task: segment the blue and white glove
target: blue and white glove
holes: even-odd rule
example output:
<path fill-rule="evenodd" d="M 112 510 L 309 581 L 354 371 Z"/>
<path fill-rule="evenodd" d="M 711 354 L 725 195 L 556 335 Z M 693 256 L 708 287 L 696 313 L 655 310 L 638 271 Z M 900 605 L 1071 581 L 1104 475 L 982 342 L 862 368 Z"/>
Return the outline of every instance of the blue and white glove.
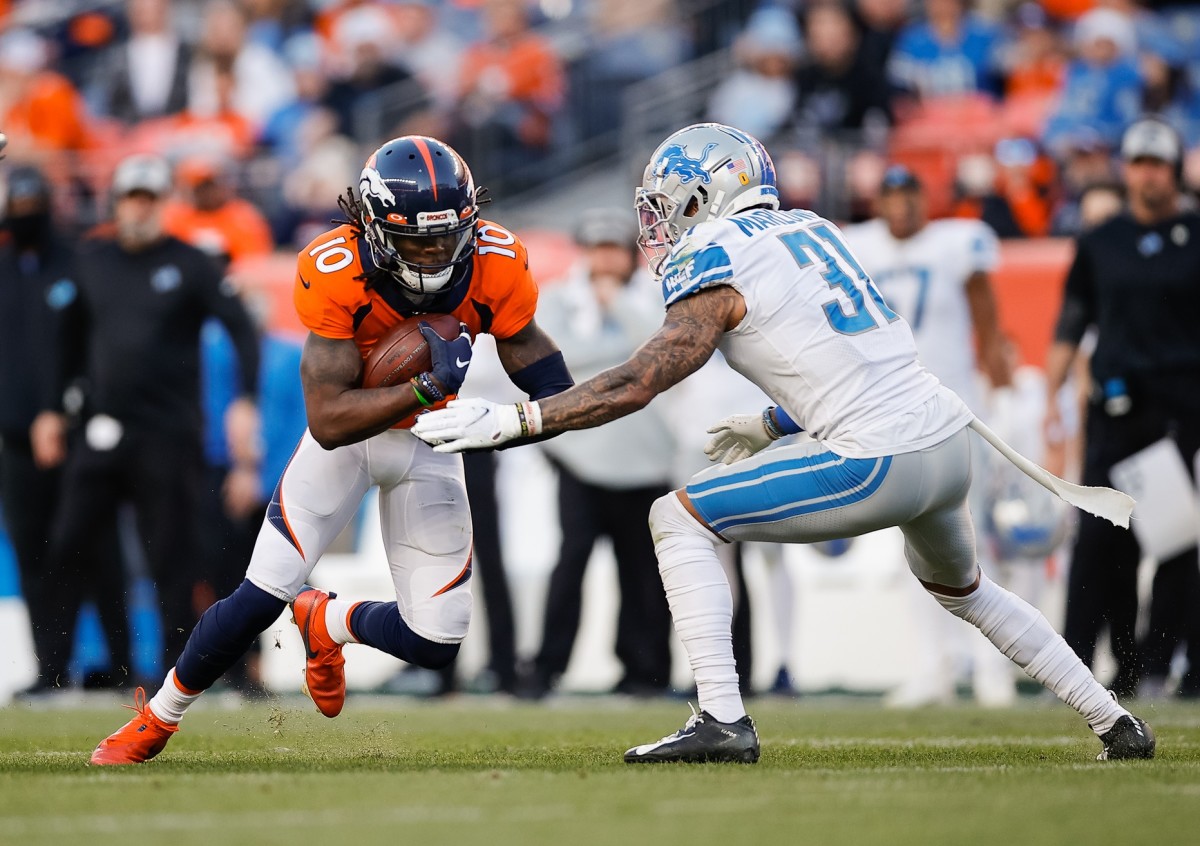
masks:
<path fill-rule="evenodd" d="M 450 340 L 442 338 L 430 324 L 423 322 L 419 324 L 419 330 L 428 343 L 432 361 L 431 375 L 444 395 L 456 394 L 463 384 L 472 355 L 472 344 L 468 327 L 460 322 L 460 335 Z"/>
<path fill-rule="evenodd" d="M 540 411 L 536 402 L 524 402 L 516 404 L 497 404 L 482 398 L 454 399 L 445 408 L 420 414 L 411 429 L 412 433 L 441 453 L 454 453 L 472 449 L 495 448 L 515 438 L 534 436 L 541 433 Z"/>

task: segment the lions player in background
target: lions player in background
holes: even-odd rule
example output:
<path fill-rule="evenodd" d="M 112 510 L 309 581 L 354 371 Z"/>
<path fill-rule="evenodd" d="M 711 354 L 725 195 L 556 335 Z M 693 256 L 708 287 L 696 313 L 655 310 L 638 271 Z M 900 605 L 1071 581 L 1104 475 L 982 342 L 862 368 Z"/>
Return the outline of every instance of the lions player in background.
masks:
<path fill-rule="evenodd" d="M 547 400 L 502 406 L 482 399 L 458 401 L 420 417 L 412 431 L 442 452 L 493 446 L 515 439 L 596 426 L 638 410 L 705 363 L 719 347 L 730 364 L 780 404 L 729 423 L 705 450 L 724 463 L 695 475 L 686 486 L 656 501 L 649 516 L 660 570 L 675 626 L 696 677 L 700 707 L 680 731 L 626 751 L 625 761 L 757 761 L 758 733 L 742 702 L 731 644 L 732 593 L 717 556 L 716 543 L 728 541 L 813 542 L 900 526 L 909 567 L 942 607 L 976 626 L 1005 654 L 1081 714 L 1102 742 L 1101 758 L 1152 757 L 1155 743 L 1149 727 L 1116 702 L 1036 609 L 990 580 L 977 563 L 974 532 L 965 499 L 971 482 L 970 409 L 919 363 L 911 329 L 886 303 L 833 224 L 806 210 L 780 211 L 774 166 L 761 144 L 746 133 L 720 124 L 697 124 L 671 135 L 653 154 L 637 194 L 642 246 L 661 281 L 667 311 L 663 325 L 629 360 Z M 1089 501 L 1116 499 L 1126 520 L 1130 504 L 1114 491 L 1086 489 Z M 804 428 L 813 441 L 775 444 L 776 439 Z"/>
<path fill-rule="evenodd" d="M 300 366 L 309 426 L 275 488 L 243 583 L 204 613 L 160 690 L 147 704 L 139 687 L 136 716 L 96 748 L 91 764 L 139 764 L 161 752 L 191 704 L 241 658 L 254 640 L 290 605 L 306 649 L 305 689 L 323 715 L 337 717 L 346 699 L 343 644 L 361 642 L 422 668 L 439 669 L 455 659 L 471 618 L 472 529 L 460 457 L 437 454 L 407 431 L 416 412 L 459 392 L 472 354 L 472 339 L 481 332 L 494 336 L 499 360 L 515 385 L 532 397 L 546 397 L 573 384 L 559 350 L 534 321 L 537 293 L 525 247 L 516 236 L 478 214 L 482 197 L 465 162 L 451 147 L 431 137 L 405 136 L 388 142 L 372 154 L 361 172 L 358 195 L 351 191 L 339 201 L 347 220 L 315 239 L 299 253 L 293 302 L 308 331 Z M 352 602 L 305 584 L 316 562 L 356 513 L 371 486 L 378 486 L 381 527 L 397 600 Z M 432 369 L 396 387 L 360 388 L 364 361 L 374 345 L 404 319 L 419 314 L 452 314 L 460 320 L 461 335 L 443 339 L 426 323 L 420 327 L 431 351 Z"/>
<path fill-rule="evenodd" d="M 977 416 L 987 417 L 979 370 L 994 389 L 1011 385 L 1012 376 L 1000 327 L 990 276 L 998 261 L 999 243 L 993 230 L 982 221 L 966 219 L 929 220 L 926 193 L 914 173 L 902 165 L 892 165 L 884 174 L 877 202 L 878 218 L 845 229 L 846 239 L 890 307 L 903 316 L 911 328 L 921 363 L 957 394 Z M 1008 663 L 984 640 L 939 610 L 915 583 L 910 593 L 912 619 L 917 645 L 913 674 L 885 698 L 891 707 L 911 707 L 954 700 L 957 659 L 970 658 L 973 669 L 972 688 L 977 700 L 988 705 L 1008 705 L 1015 699 L 1015 683 Z M 990 493 L 985 463 L 974 453 L 974 481 L 968 500 L 976 526 L 986 531 Z M 992 571 L 991 543 L 979 544 L 980 563 Z"/>

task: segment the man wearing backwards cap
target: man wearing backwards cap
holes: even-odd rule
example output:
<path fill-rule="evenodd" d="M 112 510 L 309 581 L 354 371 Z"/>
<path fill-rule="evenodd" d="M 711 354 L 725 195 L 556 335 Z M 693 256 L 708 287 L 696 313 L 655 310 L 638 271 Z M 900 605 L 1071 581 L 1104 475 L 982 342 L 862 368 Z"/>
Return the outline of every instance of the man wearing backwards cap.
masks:
<path fill-rule="evenodd" d="M 1200 259 L 1200 214 L 1184 207 L 1180 183 L 1183 146 L 1173 127 L 1153 117 L 1133 123 L 1124 133 L 1120 147 L 1128 204 L 1124 212 L 1079 237 L 1046 369 L 1049 394 L 1044 434 L 1051 445 L 1062 440 L 1062 424 L 1054 398 L 1063 384 L 1085 331 L 1096 326 L 1097 346 L 1090 362 L 1093 389 L 1087 411 L 1084 483 L 1108 480 L 1111 466 L 1170 434 L 1190 473 L 1200 442 Z M 1135 693 L 1144 674 L 1149 685 L 1165 678 L 1177 636 L 1163 637 L 1163 630 L 1185 628 L 1190 666 L 1179 693 L 1200 696 L 1200 598 L 1196 546 L 1160 563 L 1155 578 L 1150 633 L 1140 648 L 1136 642 L 1137 570 L 1141 552 L 1134 533 L 1117 532 L 1086 514 L 1081 514 L 1069 578 L 1064 638 L 1088 664 L 1104 621 L 1119 666 L 1112 687 L 1118 695 Z"/>
<path fill-rule="evenodd" d="M 189 557 L 195 545 L 193 524 L 200 471 L 199 329 L 207 316 L 217 317 L 226 326 L 237 348 L 244 392 L 240 407 L 253 418 L 259 355 L 254 326 L 235 293 L 223 284 L 215 264 L 203 252 L 163 233 L 161 212 L 172 183 L 170 167 L 159 157 L 139 155 L 122 160 L 112 180 L 116 237 L 85 244 L 76 280 L 77 296 L 65 313 L 56 382 L 60 386 L 77 371 L 88 381 L 83 442 L 65 458 L 63 493 L 47 564 L 47 575 L 64 601 L 55 606 L 56 613 L 72 607 L 74 595 L 86 590 L 92 577 L 91 546 L 98 529 L 114 522 L 119 503 L 126 498 L 133 503 L 165 619 L 178 623 L 192 618 L 191 589 L 194 576 Z M 66 426 L 57 389 L 32 426 L 34 457 L 47 466 L 63 461 Z M 69 624 L 51 618 L 46 628 L 48 659 L 64 677 L 70 647 Z M 172 626 L 165 631 L 165 655 L 173 661 L 187 633 Z"/>

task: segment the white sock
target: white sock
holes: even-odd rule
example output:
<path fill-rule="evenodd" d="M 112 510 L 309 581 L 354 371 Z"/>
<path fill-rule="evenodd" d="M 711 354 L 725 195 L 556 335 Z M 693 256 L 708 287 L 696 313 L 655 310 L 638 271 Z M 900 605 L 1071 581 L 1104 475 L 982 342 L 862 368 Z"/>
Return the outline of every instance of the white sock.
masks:
<path fill-rule="evenodd" d="M 1107 732 L 1119 717 L 1129 713 L 1117 703 L 1037 609 L 992 581 L 981 570 L 979 588 L 965 597 L 953 597 L 931 592 L 935 599 L 947 610 L 977 627 L 1002 653 L 1082 715 L 1097 735 Z"/>
<path fill-rule="evenodd" d="M 336 599 L 332 599 L 327 602 L 325 609 L 325 622 L 331 638 L 337 643 L 341 644 L 357 642 L 349 628 L 349 617 L 351 609 L 358 603 L 352 601 Z"/>
<path fill-rule="evenodd" d="M 200 697 L 202 693 L 187 693 L 182 690 L 176 679 L 174 667 L 168 673 L 162 686 L 149 703 L 150 708 L 156 717 L 164 723 L 177 724 L 181 721 L 188 707 Z"/>
<path fill-rule="evenodd" d="M 746 714 L 741 698 L 732 645 L 733 602 L 729 583 L 722 568 L 710 533 L 685 511 L 673 492 L 655 501 L 650 513 L 650 523 L 661 575 L 676 631 L 687 653 L 697 685 L 700 708 L 720 722 L 735 722 Z"/>
<path fill-rule="evenodd" d="M 770 584 L 772 599 L 772 607 L 778 646 L 780 653 L 779 665 L 783 668 L 790 668 L 792 661 L 792 647 L 794 628 L 795 591 L 791 574 L 783 558 L 783 549 L 781 544 L 766 543 L 757 545 L 771 571 Z"/>

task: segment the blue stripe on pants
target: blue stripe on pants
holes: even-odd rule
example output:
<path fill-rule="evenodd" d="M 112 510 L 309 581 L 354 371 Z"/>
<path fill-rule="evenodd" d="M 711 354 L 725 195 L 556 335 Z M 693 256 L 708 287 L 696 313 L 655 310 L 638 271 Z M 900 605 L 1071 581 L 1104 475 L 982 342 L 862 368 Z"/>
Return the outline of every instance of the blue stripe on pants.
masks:
<path fill-rule="evenodd" d="M 891 456 L 868 459 L 848 459 L 829 452 L 765 463 L 751 470 L 711 478 L 686 487 L 686 493 L 706 522 L 719 533 L 734 526 L 774 522 L 797 516 L 849 505 L 866 499 L 880 487 L 891 464 Z"/>

